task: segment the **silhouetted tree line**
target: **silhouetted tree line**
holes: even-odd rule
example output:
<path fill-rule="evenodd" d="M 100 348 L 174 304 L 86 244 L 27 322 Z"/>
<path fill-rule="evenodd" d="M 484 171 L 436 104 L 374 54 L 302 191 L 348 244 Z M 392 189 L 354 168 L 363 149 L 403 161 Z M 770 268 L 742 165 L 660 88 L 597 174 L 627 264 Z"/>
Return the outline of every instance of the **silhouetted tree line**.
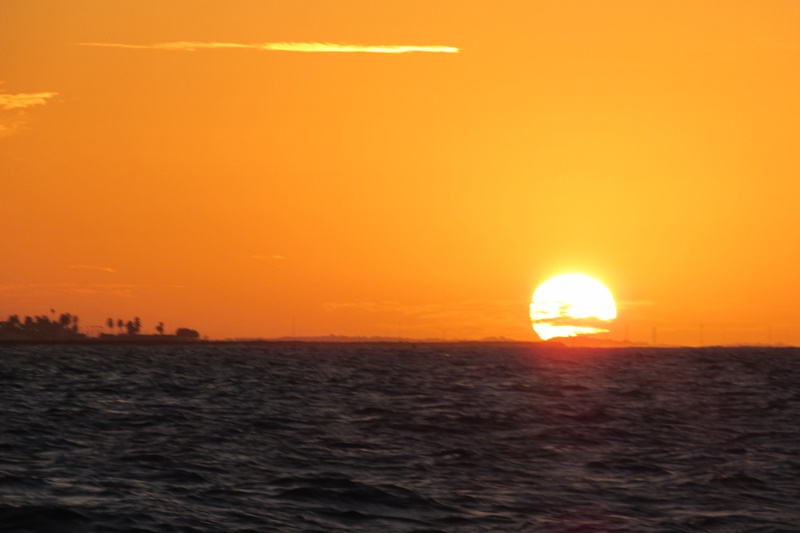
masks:
<path fill-rule="evenodd" d="M 63 338 L 74 337 L 79 336 L 79 316 L 68 313 L 62 313 L 57 317 L 52 319 L 46 315 L 26 316 L 22 319 L 16 314 L 9 316 L 7 321 L 0 321 L 0 334 L 4 334 L 7 336 L 32 337 Z"/>
<path fill-rule="evenodd" d="M 119 335 L 123 333 L 123 327 L 127 335 L 136 335 L 140 333 L 141 329 L 141 320 L 138 316 L 131 320 L 125 321 L 122 319 L 117 319 L 116 321 L 112 318 L 107 318 L 106 324 L 109 329 L 113 331 L 115 324 L 119 331 Z"/>
<path fill-rule="evenodd" d="M 0 339 L 35 339 L 52 340 L 83 338 L 87 337 L 79 332 L 79 316 L 68 313 L 62 313 L 56 318 L 55 311 L 51 309 L 52 319 L 46 315 L 26 316 L 22 318 L 16 314 L 9 316 L 7 321 L 0 321 Z M 136 336 L 141 334 L 142 324 L 140 317 L 135 317 L 131 320 L 108 318 L 105 323 L 111 333 L 102 334 L 101 337 L 116 336 Z M 187 340 L 199 339 L 199 333 L 195 330 L 180 327 L 173 336 Z M 154 326 L 159 336 L 165 336 L 165 327 L 163 321 Z"/>
<path fill-rule="evenodd" d="M 141 318 L 136 317 L 132 320 L 125 321 L 122 319 L 118 319 L 108 318 L 106 321 L 107 328 L 113 332 L 116 328 L 119 334 L 136 335 L 141 334 Z M 163 322 L 159 322 L 155 328 L 159 335 L 164 335 L 165 330 Z"/>

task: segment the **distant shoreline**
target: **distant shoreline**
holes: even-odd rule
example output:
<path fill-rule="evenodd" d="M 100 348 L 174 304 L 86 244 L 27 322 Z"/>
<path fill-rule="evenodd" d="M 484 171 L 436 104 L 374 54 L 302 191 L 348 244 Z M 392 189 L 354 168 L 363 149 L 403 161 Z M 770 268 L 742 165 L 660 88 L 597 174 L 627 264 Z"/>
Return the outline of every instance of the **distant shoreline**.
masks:
<path fill-rule="evenodd" d="M 562 343 L 536 341 L 496 340 L 441 340 L 385 339 L 353 339 L 349 340 L 316 338 L 308 339 L 290 339 L 284 338 L 268 339 L 231 339 L 201 340 L 183 339 L 172 337 L 160 339 L 149 336 L 141 339 L 131 338 L 120 339 L 116 338 L 48 339 L 19 339 L 15 340 L 7 339 L 0 339 L 0 346 L 24 345 L 71 346 L 105 346 L 109 345 L 118 346 L 126 345 L 133 346 L 171 346 L 178 345 L 185 346 L 228 345 L 360 345 L 405 346 L 448 346 L 452 345 L 513 346 L 564 347 Z"/>
<path fill-rule="evenodd" d="M 615 345 L 604 344 L 592 345 L 587 344 L 571 345 L 567 343 L 548 341 L 490 340 L 446 340 L 378 339 L 327 340 L 318 338 L 308 339 L 232 339 L 210 340 L 177 339 L 173 337 L 158 339 L 148 337 L 140 339 L 87 338 L 79 339 L 44 340 L 22 339 L 16 340 L 0 339 L 0 348 L 11 346 L 193 346 L 240 345 L 256 346 L 321 345 L 344 345 L 418 347 L 479 346 L 526 347 L 552 349 L 593 349 L 602 350 L 625 349 L 739 349 L 743 348 L 754 349 L 795 349 L 799 347 L 790 345 L 718 345 L 696 346 L 662 345 L 623 343 Z"/>

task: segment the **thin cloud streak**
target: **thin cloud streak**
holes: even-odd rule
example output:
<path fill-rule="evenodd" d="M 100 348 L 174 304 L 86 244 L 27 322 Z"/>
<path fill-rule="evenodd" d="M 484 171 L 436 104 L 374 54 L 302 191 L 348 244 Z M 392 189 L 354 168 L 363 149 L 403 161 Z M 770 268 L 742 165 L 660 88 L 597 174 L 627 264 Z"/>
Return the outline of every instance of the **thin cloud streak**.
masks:
<path fill-rule="evenodd" d="M 47 101 L 59 94 L 55 92 L 39 92 L 37 93 L 0 93 L 0 138 L 8 137 L 25 128 L 27 123 L 27 114 L 29 108 L 45 105 Z"/>
<path fill-rule="evenodd" d="M 7 283 L 0 285 L 0 293 L 17 296 L 24 295 L 38 297 L 47 297 L 65 294 L 110 294 L 125 297 L 135 297 L 139 292 L 146 291 L 172 289 L 184 289 L 183 285 L 158 285 L 136 284 L 88 284 L 66 283 Z"/>
<path fill-rule="evenodd" d="M 416 53 L 459 53 L 459 48 L 448 46 L 390 45 L 364 45 L 310 42 L 241 43 L 205 42 L 196 42 L 180 41 L 143 45 L 112 43 L 75 43 L 80 46 L 104 47 L 130 49 L 146 49 L 184 51 L 193 51 L 213 49 L 245 49 L 263 51 L 274 51 L 316 53 L 374 53 L 393 54 Z"/>
<path fill-rule="evenodd" d="M 516 338 L 529 338 L 530 322 L 526 315 L 527 306 L 525 300 L 469 300 L 449 303 L 422 303 L 410 304 L 394 301 L 361 301 L 327 302 L 322 305 L 328 313 L 363 313 L 382 318 L 380 322 L 376 322 L 375 327 L 382 328 L 390 337 L 419 336 L 426 338 L 433 336 L 451 339 L 499 338 L 496 332 L 513 331 Z M 397 327 L 402 328 L 402 333 L 398 332 Z"/>
<path fill-rule="evenodd" d="M 109 267 L 105 267 L 89 265 L 67 265 L 64 267 L 68 269 L 81 270 L 86 270 L 101 271 L 111 273 L 116 273 L 117 271 L 116 269 Z"/>
<path fill-rule="evenodd" d="M 48 100 L 59 94 L 55 92 L 41 92 L 38 93 L 0 94 L 0 110 L 20 110 L 42 105 L 46 104 Z"/>
<path fill-rule="evenodd" d="M 469 323 L 494 324 L 508 324 L 516 322 L 521 318 L 525 320 L 525 315 L 519 311 L 526 308 L 525 303 L 518 301 L 502 300 L 490 301 L 477 300 L 457 302 L 448 304 L 407 304 L 389 301 L 341 302 L 325 302 L 322 307 L 328 312 L 351 311 L 380 314 L 386 313 L 399 315 L 431 322 L 446 321 Z"/>

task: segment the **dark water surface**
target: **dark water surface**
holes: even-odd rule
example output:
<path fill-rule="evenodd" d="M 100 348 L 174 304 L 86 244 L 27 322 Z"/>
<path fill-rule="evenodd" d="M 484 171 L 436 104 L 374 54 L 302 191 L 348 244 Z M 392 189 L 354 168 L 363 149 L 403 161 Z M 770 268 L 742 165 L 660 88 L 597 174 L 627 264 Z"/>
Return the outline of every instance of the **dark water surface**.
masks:
<path fill-rule="evenodd" d="M 800 532 L 800 350 L 791 349 L 540 349 L 530 346 L 313 345 L 150 347 L 25 346 L 0 349 L 0 532 L 237 532 L 296 531 L 787 532 Z"/>

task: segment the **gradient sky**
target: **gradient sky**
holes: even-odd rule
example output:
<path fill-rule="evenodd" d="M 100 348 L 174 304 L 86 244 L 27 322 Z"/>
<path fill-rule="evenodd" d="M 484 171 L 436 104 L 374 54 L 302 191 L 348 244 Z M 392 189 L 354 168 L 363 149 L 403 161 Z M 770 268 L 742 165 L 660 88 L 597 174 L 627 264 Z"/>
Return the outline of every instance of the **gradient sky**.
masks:
<path fill-rule="evenodd" d="M 83 326 L 101 325 L 107 317 L 141 317 L 147 332 L 163 319 L 168 328 L 191 326 L 215 338 L 326 334 L 466 338 L 497 336 L 534 340 L 527 309 L 534 287 L 555 274 L 578 271 L 602 280 L 617 298 L 620 313 L 609 336 L 650 342 L 654 326 L 661 342 L 689 343 L 702 342 L 800 342 L 800 249 L 795 241 L 800 222 L 800 3 L 795 0 L 708 2 L 575 1 L 213 0 L 2 0 L 0 15 L 0 314 L 45 314 L 52 308 L 81 315 Z"/>

